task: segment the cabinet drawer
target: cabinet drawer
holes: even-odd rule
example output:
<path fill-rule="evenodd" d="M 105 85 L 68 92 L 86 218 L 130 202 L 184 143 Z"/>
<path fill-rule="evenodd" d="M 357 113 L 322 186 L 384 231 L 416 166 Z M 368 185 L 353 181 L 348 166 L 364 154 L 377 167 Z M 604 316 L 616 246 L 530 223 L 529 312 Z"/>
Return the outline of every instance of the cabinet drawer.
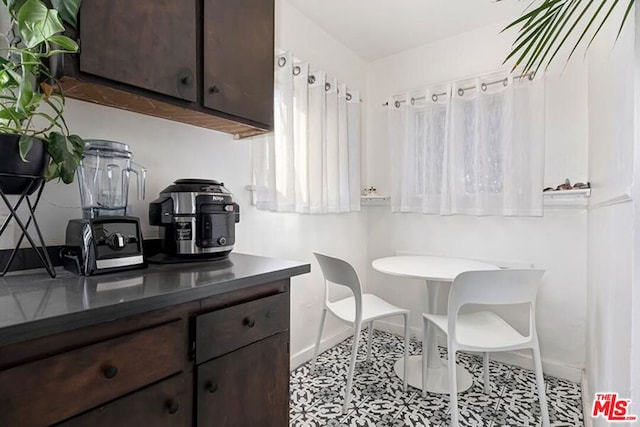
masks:
<path fill-rule="evenodd" d="M 164 427 L 183 427 L 191 425 L 192 403 L 192 389 L 191 376 L 178 375 L 117 400 L 60 424 L 57 427 L 83 427 L 87 426 L 96 427 L 139 427 L 143 426 Z"/>
<path fill-rule="evenodd" d="M 289 329 L 289 293 L 287 292 L 260 299 L 198 316 L 196 320 L 196 362 L 200 363 L 275 334 Z"/>
<path fill-rule="evenodd" d="M 61 421 L 159 380 L 181 371 L 185 361 L 185 341 L 183 320 L 109 340 L 0 372 L 0 426 L 37 426 L 48 425 Z"/>

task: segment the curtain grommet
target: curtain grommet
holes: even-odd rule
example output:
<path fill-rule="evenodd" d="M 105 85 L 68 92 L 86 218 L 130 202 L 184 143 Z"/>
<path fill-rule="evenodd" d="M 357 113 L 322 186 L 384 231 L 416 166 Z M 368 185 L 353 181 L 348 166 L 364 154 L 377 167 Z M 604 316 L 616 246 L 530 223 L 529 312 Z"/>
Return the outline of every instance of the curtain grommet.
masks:
<path fill-rule="evenodd" d="M 287 62 L 285 57 L 279 57 L 278 60 L 278 66 L 280 67 L 284 67 L 286 65 L 286 61 Z"/>
<path fill-rule="evenodd" d="M 481 85 L 481 89 L 482 91 L 486 91 L 488 86 L 487 85 L 484 81 Z"/>
<path fill-rule="evenodd" d="M 352 95 L 349 93 L 346 94 L 346 99 L 347 101 L 351 101 L 352 99 Z"/>
<path fill-rule="evenodd" d="M 301 67 L 299 66 L 294 66 L 293 69 L 293 75 L 296 76 L 300 75 L 301 71 Z"/>
<path fill-rule="evenodd" d="M 328 82 L 326 82 L 325 85 L 325 91 L 329 91 L 331 88 L 331 84 Z"/>
<path fill-rule="evenodd" d="M 457 92 L 459 96 L 463 96 L 465 92 L 466 91 L 462 88 L 459 88 L 457 91 Z"/>
<path fill-rule="evenodd" d="M 310 75 L 308 78 L 308 83 L 310 84 L 314 84 L 316 81 L 316 79 L 314 75 Z"/>
<path fill-rule="evenodd" d="M 508 86 L 508 78 L 505 78 L 503 81 L 503 86 L 506 87 Z"/>
<path fill-rule="evenodd" d="M 416 100 L 413 96 L 410 100 L 411 105 L 415 105 L 415 102 Z"/>
<path fill-rule="evenodd" d="M 401 105 L 400 101 L 395 101 L 394 105 L 395 105 L 396 108 L 400 108 L 400 103 Z"/>
<path fill-rule="evenodd" d="M 431 98 L 433 102 L 437 102 L 439 98 L 438 94 L 433 94 L 431 97 Z"/>

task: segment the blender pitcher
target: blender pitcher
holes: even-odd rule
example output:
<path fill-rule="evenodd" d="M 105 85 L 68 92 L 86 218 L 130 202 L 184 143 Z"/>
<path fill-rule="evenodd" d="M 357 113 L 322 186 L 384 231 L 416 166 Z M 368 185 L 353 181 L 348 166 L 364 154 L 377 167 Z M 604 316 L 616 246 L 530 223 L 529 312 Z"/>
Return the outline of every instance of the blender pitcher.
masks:
<path fill-rule="evenodd" d="M 102 216 L 127 216 L 129 177 L 130 173 L 134 173 L 137 178 L 138 201 L 144 199 L 146 169 L 132 161 L 132 155 L 128 145 L 118 142 L 99 140 L 87 140 L 82 160 L 78 168 L 78 178 L 83 214 L 83 218 L 94 218 Z"/>

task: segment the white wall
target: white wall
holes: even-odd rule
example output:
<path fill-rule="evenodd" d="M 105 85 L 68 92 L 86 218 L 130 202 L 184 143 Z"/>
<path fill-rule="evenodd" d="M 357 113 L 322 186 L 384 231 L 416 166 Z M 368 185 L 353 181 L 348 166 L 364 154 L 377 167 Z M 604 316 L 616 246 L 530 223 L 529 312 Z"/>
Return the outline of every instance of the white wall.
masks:
<path fill-rule="evenodd" d="M 633 182 L 634 166 L 638 174 L 638 165 L 633 162 L 638 114 L 634 107 L 634 97 L 637 93 L 634 83 L 635 71 L 635 26 L 632 18 L 613 48 L 617 28 L 610 26 L 594 43 L 588 57 L 589 169 L 593 192 L 588 218 L 588 269 L 587 312 L 588 316 L 587 343 L 587 399 L 593 399 L 593 393 L 612 391 L 620 393 L 622 398 L 630 398 L 634 387 L 636 400 L 633 410 L 636 415 L 640 411 L 637 388 L 640 382 L 631 383 L 632 367 L 638 365 L 638 346 L 636 341 L 635 362 L 631 361 L 633 337 L 633 319 L 638 317 L 638 309 L 632 306 L 633 297 L 638 298 L 637 291 L 633 286 L 632 269 L 638 252 L 634 251 L 634 241 L 640 228 L 633 226 L 638 204 L 631 197 L 638 184 Z M 601 418 L 597 418 L 595 425 L 609 425 Z M 636 323 L 635 336 L 637 341 L 638 332 Z M 614 22 L 621 17 L 613 17 Z"/>
<path fill-rule="evenodd" d="M 635 8 L 635 31 L 634 92 L 634 107 L 635 133 L 633 179 L 632 193 L 634 210 L 633 225 L 633 254 L 640 254 L 640 207 L 640 163 L 640 119 L 640 32 L 637 27 L 640 23 L 640 8 Z M 636 308 L 640 306 L 640 262 L 633 260 L 632 281 L 632 297 L 631 304 L 632 308 L 631 355 L 630 359 L 631 373 L 631 398 L 634 403 L 632 407 L 632 414 L 640 414 L 640 309 Z"/>
<path fill-rule="evenodd" d="M 293 357 L 308 350 L 314 342 L 322 301 L 321 274 L 310 252 L 318 251 L 343 257 L 353 262 L 358 270 L 364 271 L 366 263 L 366 221 L 361 213 L 319 216 L 308 216 L 292 214 L 276 214 L 258 211 L 250 203 L 250 193 L 243 188 L 251 182 L 251 140 L 236 141 L 226 134 L 160 119 L 69 99 L 65 116 L 72 131 L 86 139 L 95 138 L 109 139 L 130 144 L 136 161 L 148 168 L 146 201 L 135 201 L 133 194 L 129 200 L 133 207 L 132 214 L 142 219 L 144 237 L 157 237 L 157 229 L 147 224 L 147 206 L 162 189 L 178 178 L 198 177 L 222 180 L 233 194 L 241 208 L 241 221 L 236 227 L 237 236 L 236 251 L 303 261 L 312 263 L 312 273 L 292 279 L 291 296 L 291 353 Z M 295 55 L 336 76 L 355 88 L 364 89 L 365 63 L 283 0 L 278 0 L 276 11 L 276 44 L 278 48 L 291 50 Z M 67 185 L 51 183 L 46 188 L 38 214 L 48 244 L 64 244 L 64 232 L 68 219 L 81 216 L 77 184 Z M 330 337 L 338 335 L 347 329 L 343 325 L 330 321 L 325 336 Z"/>
<path fill-rule="evenodd" d="M 543 218 L 519 218 L 423 215 L 419 214 L 390 214 L 389 208 L 371 207 L 369 211 L 369 260 L 394 254 L 398 250 L 482 259 L 500 262 L 523 262 L 547 270 L 538 299 L 538 324 L 545 372 L 578 380 L 584 364 L 585 308 L 586 300 L 586 210 L 579 209 L 546 208 Z M 513 34 L 498 35 L 504 25 L 493 25 L 375 61 L 370 66 L 367 84 L 367 114 L 368 174 L 364 182 L 365 186 L 374 185 L 383 195 L 389 192 L 390 169 L 388 163 L 391 142 L 386 139 L 386 108 L 380 105 L 390 96 L 411 89 L 418 89 L 499 69 L 513 39 Z M 587 118 L 586 67 L 579 61 L 573 61 L 563 73 L 553 70 L 546 76 L 546 186 L 556 186 L 567 177 L 574 181 L 587 181 Z M 375 290 L 395 303 L 410 307 L 413 313 L 421 312 L 426 291 L 422 283 L 387 277 L 370 269 L 367 277 Z M 413 327 L 419 329 L 419 318 L 413 315 Z"/>

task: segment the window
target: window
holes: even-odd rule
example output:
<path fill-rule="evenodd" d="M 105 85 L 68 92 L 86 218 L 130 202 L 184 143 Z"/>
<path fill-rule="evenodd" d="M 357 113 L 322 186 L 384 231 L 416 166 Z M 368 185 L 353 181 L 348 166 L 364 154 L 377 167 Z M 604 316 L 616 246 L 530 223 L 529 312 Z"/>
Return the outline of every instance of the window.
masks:
<path fill-rule="evenodd" d="M 512 77 L 505 73 L 495 73 L 484 77 L 432 88 L 420 93 L 410 93 L 389 102 L 389 136 L 392 149 L 392 211 L 397 212 L 417 212 L 437 214 L 503 215 L 534 216 L 542 215 L 542 201 L 544 146 L 544 88 L 542 79 L 533 79 L 532 75 Z"/>

